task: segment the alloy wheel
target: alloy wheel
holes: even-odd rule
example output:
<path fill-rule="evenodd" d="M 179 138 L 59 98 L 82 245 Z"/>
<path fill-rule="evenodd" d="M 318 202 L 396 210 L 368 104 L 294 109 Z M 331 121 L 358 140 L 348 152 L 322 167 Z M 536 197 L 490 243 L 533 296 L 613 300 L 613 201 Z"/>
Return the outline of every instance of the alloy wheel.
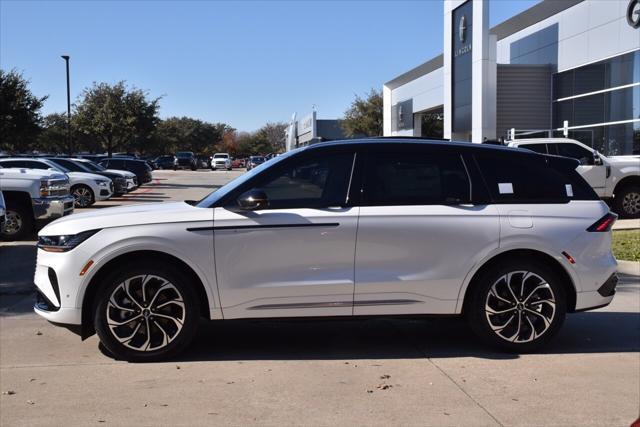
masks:
<path fill-rule="evenodd" d="M 622 204 L 623 210 L 627 215 L 637 215 L 640 211 L 640 193 L 636 192 L 629 192 L 624 195 L 622 200 Z"/>
<path fill-rule="evenodd" d="M 154 275 L 138 275 L 127 279 L 121 283 L 111 292 L 106 308 L 106 318 L 109 329 L 114 338 L 125 347 L 138 351 L 147 352 L 154 351 L 165 347 L 171 343 L 182 331 L 186 316 L 185 306 L 182 294 L 174 285 L 164 278 Z"/>
<path fill-rule="evenodd" d="M 496 335 L 509 342 L 518 343 L 524 343 L 533 341 L 540 337 L 551 327 L 556 311 L 556 299 L 552 289 L 545 279 L 535 273 L 524 271 L 512 271 L 502 276 L 493 283 L 487 295 L 485 303 L 485 315 L 490 327 Z"/>
<path fill-rule="evenodd" d="M 21 230 L 23 226 L 23 222 L 22 218 L 18 212 L 12 211 L 7 211 L 5 217 L 5 223 L 3 224 L 1 232 L 6 235 L 13 235 L 17 233 Z"/>
<path fill-rule="evenodd" d="M 73 194 L 75 201 L 76 206 L 81 207 L 86 207 L 90 205 L 92 200 L 92 196 L 91 192 L 88 188 L 84 187 L 79 187 L 74 189 Z"/>

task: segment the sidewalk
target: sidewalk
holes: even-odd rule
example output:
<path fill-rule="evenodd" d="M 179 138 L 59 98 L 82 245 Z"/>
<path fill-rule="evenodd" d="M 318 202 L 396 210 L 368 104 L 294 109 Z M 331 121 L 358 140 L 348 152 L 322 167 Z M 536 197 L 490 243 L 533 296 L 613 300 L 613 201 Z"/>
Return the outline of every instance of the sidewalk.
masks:
<path fill-rule="evenodd" d="M 621 230 L 640 229 L 640 219 L 618 219 L 614 224 L 612 228 L 614 230 Z"/>

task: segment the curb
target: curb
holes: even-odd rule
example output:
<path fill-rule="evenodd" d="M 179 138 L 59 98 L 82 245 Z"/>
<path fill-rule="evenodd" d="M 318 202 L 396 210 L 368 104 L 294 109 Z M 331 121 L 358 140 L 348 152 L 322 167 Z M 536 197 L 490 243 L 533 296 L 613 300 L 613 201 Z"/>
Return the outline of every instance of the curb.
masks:
<path fill-rule="evenodd" d="M 617 260 L 618 264 L 618 270 L 617 268 L 618 273 L 640 277 L 640 262 Z"/>

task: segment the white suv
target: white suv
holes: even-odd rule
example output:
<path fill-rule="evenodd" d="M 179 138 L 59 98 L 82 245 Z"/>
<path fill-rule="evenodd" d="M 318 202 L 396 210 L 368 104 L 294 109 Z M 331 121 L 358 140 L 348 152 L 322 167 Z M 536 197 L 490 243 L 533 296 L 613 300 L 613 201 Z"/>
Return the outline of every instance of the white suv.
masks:
<path fill-rule="evenodd" d="M 35 282 L 39 291 L 35 311 L 54 323 L 68 325 L 86 338 L 96 330 L 102 343 L 115 357 L 138 361 L 164 359 L 184 349 L 194 336 L 200 316 L 213 320 L 248 318 L 425 315 L 465 315 L 472 329 L 489 343 L 509 351 L 531 351 L 552 338 L 568 313 L 601 307 L 611 303 L 617 282 L 616 263 L 611 251 L 611 227 L 616 217 L 576 172 L 577 161 L 509 148 L 459 143 L 383 139 L 323 143 L 292 151 L 246 173 L 193 205 L 181 202 L 117 207 L 60 219 L 40 231 Z"/>
<path fill-rule="evenodd" d="M 590 147 L 578 141 L 565 138 L 543 138 L 539 139 L 525 139 L 511 141 L 508 145 L 512 147 L 525 148 L 543 154 L 558 155 L 573 158 L 581 162 L 576 169 L 602 199 L 611 200 L 615 211 L 623 217 L 628 218 L 640 218 L 640 156 L 617 156 L 607 157 Z"/>
<path fill-rule="evenodd" d="M 225 169 L 229 171 L 232 170 L 231 156 L 227 153 L 215 153 L 211 159 L 211 170 L 221 169 Z"/>

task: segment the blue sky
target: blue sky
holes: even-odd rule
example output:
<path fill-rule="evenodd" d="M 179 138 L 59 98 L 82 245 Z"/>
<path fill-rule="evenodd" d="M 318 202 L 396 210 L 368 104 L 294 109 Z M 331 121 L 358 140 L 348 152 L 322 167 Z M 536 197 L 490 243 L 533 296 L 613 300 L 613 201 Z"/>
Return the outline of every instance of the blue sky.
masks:
<path fill-rule="evenodd" d="M 66 111 L 66 92 L 63 54 L 71 55 L 71 84 L 72 102 L 92 81 L 112 83 L 121 80 L 149 91 L 151 96 L 162 96 L 160 116 L 164 117 L 185 115 L 213 122 L 225 122 L 241 130 L 254 130 L 268 121 L 287 121 L 295 110 L 303 116 L 315 105 L 320 118 L 335 118 L 341 116 L 356 94 L 363 94 L 373 87 L 380 88 L 384 82 L 442 52 L 443 27 L 443 3 L 439 0 L 407 1 L 151 1 L 0 1 L 0 68 L 23 71 L 36 95 L 49 95 L 44 113 Z M 499 23 L 535 4 L 538 0 L 491 0 L 491 26 Z"/>

